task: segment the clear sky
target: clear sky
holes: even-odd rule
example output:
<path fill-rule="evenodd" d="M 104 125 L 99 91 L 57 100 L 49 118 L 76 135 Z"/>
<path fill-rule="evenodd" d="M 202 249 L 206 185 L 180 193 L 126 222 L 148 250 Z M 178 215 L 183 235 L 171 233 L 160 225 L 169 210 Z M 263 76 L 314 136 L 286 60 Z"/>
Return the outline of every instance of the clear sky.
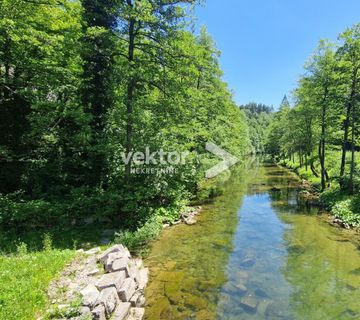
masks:
<path fill-rule="evenodd" d="M 347 27 L 360 21 L 360 0 L 207 0 L 205 5 L 196 9 L 199 25 L 206 25 L 209 32 L 215 40 L 217 47 L 222 53 L 221 59 L 221 66 L 225 74 L 224 79 L 235 93 L 235 99 L 237 103 L 242 104 L 252 101 L 259 102 L 278 107 L 285 93 L 289 93 L 296 85 L 297 80 L 302 73 L 304 64 L 316 47 L 319 40 L 324 38 L 335 40 L 339 34 Z"/>

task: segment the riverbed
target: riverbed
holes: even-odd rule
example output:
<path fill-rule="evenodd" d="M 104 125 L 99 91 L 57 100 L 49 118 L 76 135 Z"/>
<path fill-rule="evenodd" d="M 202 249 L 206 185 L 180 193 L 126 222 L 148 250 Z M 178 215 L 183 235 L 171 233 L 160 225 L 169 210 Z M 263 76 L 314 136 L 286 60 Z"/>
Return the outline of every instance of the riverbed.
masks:
<path fill-rule="evenodd" d="M 194 319 L 199 320 L 258 320 L 263 319 L 332 320 L 360 319 L 360 249 L 348 231 L 331 225 L 317 213 L 317 209 L 305 205 L 299 196 L 299 181 L 288 171 L 272 164 L 254 164 L 249 167 L 240 166 L 233 171 L 230 180 L 224 182 L 222 194 L 204 206 L 196 224 L 192 226 L 180 225 L 165 229 L 159 239 L 153 243 L 149 256 L 145 261 L 150 270 L 150 279 L 146 292 L 147 305 L 145 315 L 148 320 Z"/>

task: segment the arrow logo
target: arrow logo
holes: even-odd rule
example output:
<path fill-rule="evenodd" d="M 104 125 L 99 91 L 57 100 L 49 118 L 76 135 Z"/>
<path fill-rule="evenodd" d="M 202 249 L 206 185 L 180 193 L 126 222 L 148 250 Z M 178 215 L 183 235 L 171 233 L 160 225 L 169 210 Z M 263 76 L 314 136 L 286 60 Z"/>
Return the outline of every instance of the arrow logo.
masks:
<path fill-rule="evenodd" d="M 232 166 L 239 162 L 239 159 L 234 156 L 216 145 L 214 143 L 208 142 L 206 144 L 206 150 L 222 159 L 223 161 L 209 169 L 205 172 L 205 177 L 209 179 L 212 178 L 216 177 L 218 175 L 222 172 L 229 169 Z"/>

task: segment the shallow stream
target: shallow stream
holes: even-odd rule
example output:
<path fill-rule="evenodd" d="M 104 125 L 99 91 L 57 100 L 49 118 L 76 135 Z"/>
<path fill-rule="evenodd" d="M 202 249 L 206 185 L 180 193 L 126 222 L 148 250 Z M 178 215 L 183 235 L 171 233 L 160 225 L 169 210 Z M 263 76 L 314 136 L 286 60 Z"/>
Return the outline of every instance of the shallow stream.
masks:
<path fill-rule="evenodd" d="M 150 269 L 150 280 L 146 293 L 147 302 L 146 319 L 151 320 L 193 319 L 200 320 L 270 320 L 274 319 L 293 320 L 333 320 L 360 319 L 360 249 L 349 232 L 332 226 L 324 218 L 317 215 L 317 210 L 305 206 L 299 198 L 297 179 L 286 170 L 270 164 L 254 165 L 249 169 L 238 168 L 234 171 L 230 180 L 223 185 L 223 194 L 204 206 L 197 224 L 192 226 L 180 225 L 166 229 L 152 247 L 146 262 Z"/>

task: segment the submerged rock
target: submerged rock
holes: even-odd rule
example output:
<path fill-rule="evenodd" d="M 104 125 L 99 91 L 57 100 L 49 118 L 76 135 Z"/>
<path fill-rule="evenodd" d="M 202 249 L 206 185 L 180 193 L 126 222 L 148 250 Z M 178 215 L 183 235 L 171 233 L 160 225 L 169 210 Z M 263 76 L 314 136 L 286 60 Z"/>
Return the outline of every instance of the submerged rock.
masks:
<path fill-rule="evenodd" d="M 254 292 L 257 297 L 264 298 L 268 298 L 269 296 L 263 289 L 259 288 L 257 288 Z"/>
<path fill-rule="evenodd" d="M 248 312 L 256 312 L 259 302 L 253 297 L 248 296 L 246 297 L 245 297 L 240 300 L 240 304 L 243 309 Z"/>
<path fill-rule="evenodd" d="M 256 259 L 254 258 L 248 257 L 244 259 L 243 259 L 240 264 L 241 267 L 248 268 L 252 267 L 256 262 Z"/>
<path fill-rule="evenodd" d="M 288 309 L 288 304 L 285 303 L 280 301 L 273 301 L 275 302 L 271 302 L 267 307 L 265 311 L 265 315 L 267 320 L 284 319 L 290 319 L 290 317 Z"/>

